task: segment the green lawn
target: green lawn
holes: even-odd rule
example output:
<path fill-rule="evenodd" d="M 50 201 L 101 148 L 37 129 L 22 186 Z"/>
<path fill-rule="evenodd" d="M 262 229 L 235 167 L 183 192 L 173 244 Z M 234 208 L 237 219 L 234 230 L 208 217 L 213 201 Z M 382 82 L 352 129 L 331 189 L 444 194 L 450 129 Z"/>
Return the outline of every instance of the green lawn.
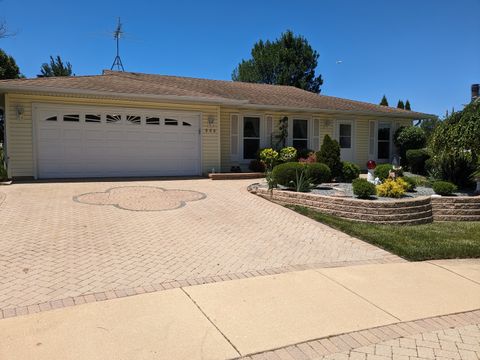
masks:
<path fill-rule="evenodd" d="M 342 219 L 334 216 L 322 214 L 313 210 L 299 206 L 286 206 L 301 214 L 355 237 L 377 246 L 406 259 L 414 261 L 419 260 L 461 258 L 480 258 L 480 222 L 439 222 L 421 225 L 411 226 L 377 225 L 361 223 Z"/>

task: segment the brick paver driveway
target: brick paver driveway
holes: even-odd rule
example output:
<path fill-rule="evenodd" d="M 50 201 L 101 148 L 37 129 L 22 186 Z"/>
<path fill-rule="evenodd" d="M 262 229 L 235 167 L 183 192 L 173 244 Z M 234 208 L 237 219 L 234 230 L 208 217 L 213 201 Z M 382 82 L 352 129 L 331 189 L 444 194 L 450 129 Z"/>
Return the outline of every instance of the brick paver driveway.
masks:
<path fill-rule="evenodd" d="M 186 180 L 123 182 L 87 182 L 18 184 L 0 187 L 0 192 L 6 195 L 0 206 L 0 306 L 5 316 L 25 313 L 84 301 L 93 301 L 176 286 L 320 266 L 342 265 L 366 262 L 400 261 L 395 256 L 311 220 L 247 192 L 246 188 L 253 180 L 223 181 Z"/>

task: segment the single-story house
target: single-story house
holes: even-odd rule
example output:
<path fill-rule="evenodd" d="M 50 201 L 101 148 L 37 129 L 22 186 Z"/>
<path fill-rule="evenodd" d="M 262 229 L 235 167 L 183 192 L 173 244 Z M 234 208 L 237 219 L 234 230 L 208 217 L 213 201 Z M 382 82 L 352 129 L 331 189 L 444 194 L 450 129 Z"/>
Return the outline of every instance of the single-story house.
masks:
<path fill-rule="evenodd" d="M 184 176 L 202 175 L 211 172 L 230 171 L 232 166 L 240 166 L 245 171 L 259 149 L 275 144 L 281 119 L 287 118 L 288 132 L 287 145 L 318 150 L 324 136 L 328 134 L 340 142 L 342 159 L 354 162 L 364 169 L 369 158 L 383 163 L 390 161 L 394 155 L 393 134 L 398 127 L 412 124 L 412 120 L 428 118 L 432 115 L 311 93 L 294 87 L 145 74 L 128 72 L 103 71 L 103 75 L 5 80 L 0 81 L 0 106 L 5 116 L 5 151 L 7 156 L 9 176 L 15 178 L 72 178 L 95 177 Z"/>

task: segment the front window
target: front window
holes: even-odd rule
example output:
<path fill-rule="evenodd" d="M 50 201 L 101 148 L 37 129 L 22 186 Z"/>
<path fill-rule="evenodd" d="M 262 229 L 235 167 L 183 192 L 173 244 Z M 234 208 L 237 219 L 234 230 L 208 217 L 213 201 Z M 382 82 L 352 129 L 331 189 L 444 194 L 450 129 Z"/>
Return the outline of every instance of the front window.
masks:
<path fill-rule="evenodd" d="M 260 147 L 260 118 L 256 117 L 243 117 L 243 159 L 255 159 L 258 151 Z"/>
<path fill-rule="evenodd" d="M 390 124 L 384 124 L 380 123 L 378 127 L 378 134 L 377 132 L 378 138 L 378 159 L 381 160 L 389 160 L 390 158 L 390 141 L 391 129 Z"/>
<path fill-rule="evenodd" d="M 306 120 L 294 119 L 293 121 L 292 142 L 292 146 L 298 151 L 304 150 L 308 148 L 308 121 Z"/>
<path fill-rule="evenodd" d="M 339 144 L 341 149 L 350 149 L 352 146 L 352 125 L 350 124 L 340 124 L 339 127 Z"/>

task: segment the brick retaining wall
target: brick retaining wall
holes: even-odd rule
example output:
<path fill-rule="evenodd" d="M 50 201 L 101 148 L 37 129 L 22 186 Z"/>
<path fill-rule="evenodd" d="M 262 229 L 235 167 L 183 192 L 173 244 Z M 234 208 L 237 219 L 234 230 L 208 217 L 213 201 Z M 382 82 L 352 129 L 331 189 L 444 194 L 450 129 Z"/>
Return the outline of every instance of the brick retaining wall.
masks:
<path fill-rule="evenodd" d="M 351 220 L 363 222 L 385 224 L 413 225 L 438 221 L 466 221 L 475 220 L 480 221 L 480 196 L 474 197 L 450 197 L 432 198 L 427 196 L 393 201 L 375 201 L 329 196 L 307 193 L 300 193 L 275 189 L 271 191 L 253 186 L 248 190 L 264 198 L 283 205 L 300 205 L 314 209 L 320 212 Z"/>
<path fill-rule="evenodd" d="M 431 202 L 433 214 L 433 219 L 436 221 L 480 221 L 480 196 L 476 196 L 472 197 L 432 197 Z"/>

